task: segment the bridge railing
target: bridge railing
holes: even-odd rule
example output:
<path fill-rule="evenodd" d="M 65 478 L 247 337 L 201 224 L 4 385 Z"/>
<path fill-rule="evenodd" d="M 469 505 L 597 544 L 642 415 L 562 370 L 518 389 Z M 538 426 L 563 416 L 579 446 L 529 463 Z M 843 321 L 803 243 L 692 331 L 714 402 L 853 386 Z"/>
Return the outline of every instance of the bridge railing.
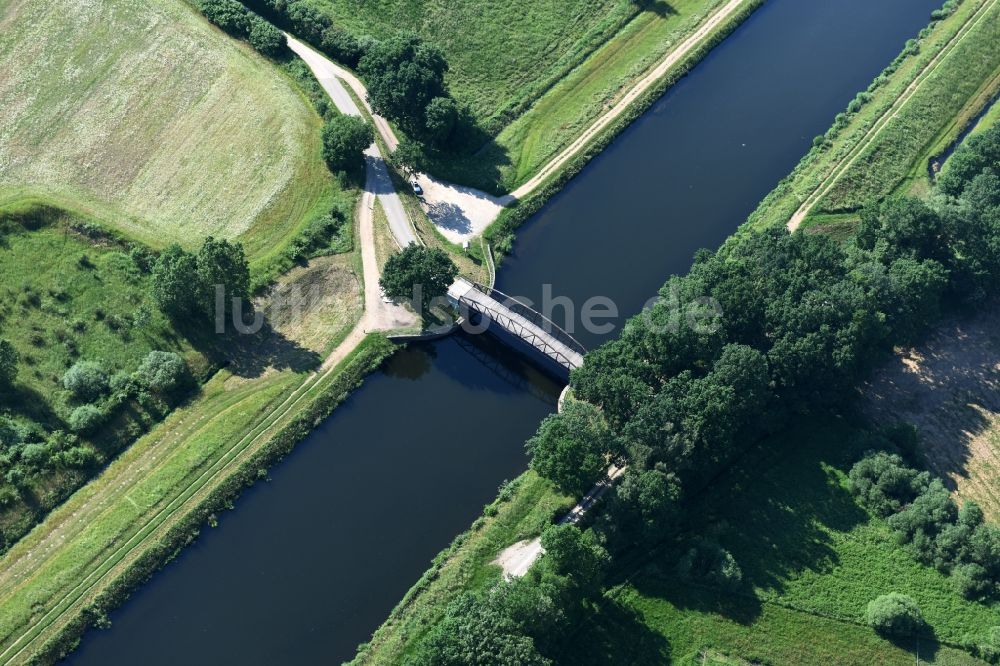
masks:
<path fill-rule="evenodd" d="M 512 312 L 520 316 L 542 330 L 554 340 L 582 356 L 586 354 L 586 348 L 562 328 L 540 313 L 510 296 L 496 289 L 473 282 L 469 282 L 474 288 L 499 303 Z M 557 350 L 552 349 L 552 353 L 562 357 L 561 362 L 568 367 L 574 366 L 567 358 Z"/>

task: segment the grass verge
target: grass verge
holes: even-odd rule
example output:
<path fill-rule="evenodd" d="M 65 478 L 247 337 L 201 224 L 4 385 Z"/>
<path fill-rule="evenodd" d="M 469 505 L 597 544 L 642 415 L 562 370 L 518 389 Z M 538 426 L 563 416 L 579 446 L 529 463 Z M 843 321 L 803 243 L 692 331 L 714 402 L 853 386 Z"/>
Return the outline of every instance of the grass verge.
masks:
<path fill-rule="evenodd" d="M 279 460 L 396 348 L 380 335 L 369 335 L 342 363 L 309 375 L 288 371 L 269 373 L 258 381 L 231 383 L 228 373 L 222 372 L 206 385 L 203 398 L 171 415 L 166 422 L 133 446 L 98 478 L 79 491 L 4 557 L 0 578 L 0 660 L 27 661 L 29 657 L 50 663 L 70 650 L 86 627 L 98 621 L 196 535 L 199 527 L 213 513 L 223 509 L 242 488 L 262 477 L 267 467 Z M 55 549 L 44 548 L 41 544 L 59 544 Z"/>

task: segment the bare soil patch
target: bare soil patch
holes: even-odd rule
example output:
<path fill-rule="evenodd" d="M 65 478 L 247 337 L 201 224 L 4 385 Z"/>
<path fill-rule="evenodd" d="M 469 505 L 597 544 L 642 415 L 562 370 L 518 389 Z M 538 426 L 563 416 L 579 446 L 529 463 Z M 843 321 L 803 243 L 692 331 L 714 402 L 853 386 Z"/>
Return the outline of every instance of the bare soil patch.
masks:
<path fill-rule="evenodd" d="M 958 499 L 975 499 L 993 521 L 1000 519 L 1000 303 L 994 303 L 976 315 L 949 319 L 941 325 L 918 347 L 898 349 L 894 360 L 878 371 L 863 389 L 865 412 L 880 424 L 907 422 L 916 426 L 921 436 L 921 447 L 931 469 L 943 478 Z"/>

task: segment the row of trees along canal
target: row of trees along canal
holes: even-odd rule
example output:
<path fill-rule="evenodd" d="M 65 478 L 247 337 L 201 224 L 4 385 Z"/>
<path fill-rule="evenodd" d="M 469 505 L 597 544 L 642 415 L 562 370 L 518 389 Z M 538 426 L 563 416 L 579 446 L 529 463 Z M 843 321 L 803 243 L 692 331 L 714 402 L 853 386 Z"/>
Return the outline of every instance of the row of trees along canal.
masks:
<path fill-rule="evenodd" d="M 548 664 L 590 604 L 595 603 L 611 560 L 655 546 L 670 547 L 683 521 L 685 502 L 753 443 L 807 414 L 842 407 L 865 372 L 897 344 L 917 340 L 946 307 L 978 308 L 1000 285 L 1000 167 L 1000 127 L 960 148 L 929 201 L 897 197 L 863 210 L 855 236 L 844 244 L 824 234 L 789 233 L 783 228 L 737 234 L 716 252 L 700 251 L 688 275 L 671 278 L 663 288 L 694 309 L 708 295 L 722 306 L 716 327 L 700 331 L 671 324 L 676 314 L 663 302 L 629 322 L 621 337 L 590 353 L 571 381 L 578 401 L 560 414 L 548 417 L 528 444 L 534 469 L 566 491 L 577 495 L 596 480 L 610 461 L 630 466 L 590 530 L 555 526 L 542 536 L 547 553 L 525 578 L 503 583 L 483 595 L 465 594 L 451 605 L 444 618 L 421 640 L 410 664 Z M 739 564 L 715 543 L 702 538 L 680 558 L 692 579 L 734 585 L 741 579 Z M 1000 529 L 983 525 L 978 543 L 989 551 L 975 561 L 995 564 L 975 569 L 977 584 L 962 587 L 977 595 L 996 595 L 1000 589 Z M 868 618 L 881 631 L 914 630 L 917 615 L 909 602 L 889 595 L 869 609 Z M 932 555 L 935 536 L 946 531 L 947 523 L 908 515 L 896 522 L 923 525 Z"/>

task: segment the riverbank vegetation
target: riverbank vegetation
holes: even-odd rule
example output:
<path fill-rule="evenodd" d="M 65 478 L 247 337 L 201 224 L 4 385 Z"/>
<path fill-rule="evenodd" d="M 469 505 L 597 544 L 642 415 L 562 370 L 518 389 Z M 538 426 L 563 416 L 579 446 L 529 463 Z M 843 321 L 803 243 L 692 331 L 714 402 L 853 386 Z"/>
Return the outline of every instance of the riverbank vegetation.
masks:
<path fill-rule="evenodd" d="M 1000 35 L 1000 4 L 992 0 L 968 0 L 946 3 L 916 39 L 909 41 L 902 53 L 836 119 L 828 132 L 815 140 L 813 149 L 762 203 L 750 219 L 757 228 L 790 222 L 797 225 L 813 214 L 817 224 L 825 224 L 829 213 L 856 213 L 866 202 L 895 193 L 925 193 L 929 187 L 927 179 L 939 154 L 959 138 L 968 125 L 1000 89 L 1000 56 L 994 47 Z"/>
<path fill-rule="evenodd" d="M 266 476 L 266 469 L 287 453 L 396 348 L 382 336 L 370 334 L 345 358 L 314 373 L 288 368 L 270 372 L 252 381 L 224 369 L 206 384 L 199 399 L 171 414 L 164 423 L 134 444 L 100 476 L 64 503 L 39 527 L 6 554 L 0 578 L 0 658 L 52 662 L 68 651 L 87 627 L 102 622 L 106 612 L 120 604 L 133 589 L 189 542 L 213 515 L 228 508 L 242 489 Z M 36 553 L 39 544 L 58 537 L 61 547 Z"/>
<path fill-rule="evenodd" d="M 878 431 L 853 412 L 854 387 L 899 344 L 920 340 L 944 310 L 982 307 L 1000 280 L 1000 264 L 991 248 L 998 240 L 1000 134 L 993 130 L 968 143 L 953 156 L 957 165 L 926 200 L 897 196 L 864 207 L 856 230 L 837 239 L 820 233 L 789 233 L 782 225 L 756 231 L 749 226 L 715 252 L 701 251 L 688 276 L 671 278 L 661 294 L 680 296 L 681 312 L 660 304 L 629 322 L 620 337 L 593 352 L 571 378 L 575 396 L 594 405 L 613 434 L 601 450 L 607 462 L 623 455 L 630 466 L 590 528 L 613 557 L 602 595 L 543 584 L 545 566 L 529 592 L 523 583 L 497 586 L 436 612 L 456 638 L 446 643 L 433 631 L 412 640 L 413 662 L 430 648 L 445 656 L 462 650 L 461 627 L 490 616 L 502 631 L 495 644 L 527 651 L 534 663 L 620 663 L 707 658 L 708 653 L 744 660 L 816 662 L 843 649 L 857 663 L 910 663 L 916 658 L 936 663 L 970 663 L 998 656 L 993 627 L 1000 626 L 1000 606 L 975 597 L 996 584 L 987 566 L 1000 556 L 996 531 L 970 519 L 928 482 L 903 499 L 893 516 L 851 495 L 852 486 L 861 491 L 864 474 L 849 472 L 870 448 L 910 456 L 910 467 L 921 464 L 904 427 Z M 546 422 L 538 441 L 555 440 L 538 469 L 574 492 L 593 480 L 556 472 L 587 469 L 579 453 L 604 438 L 576 433 L 576 447 L 559 444 L 579 428 Z M 927 624 L 884 639 L 867 626 L 869 603 L 893 592 L 912 598 Z M 573 617 L 580 604 L 594 610 L 576 631 L 553 631 L 553 617 Z M 508 593 L 551 612 L 528 617 L 503 600 Z M 467 663 L 497 663 L 500 654 L 464 651 Z M 800 641 L 804 624 L 822 631 L 817 641 Z M 362 651 L 361 661 L 379 663 L 382 656 Z"/>
<path fill-rule="evenodd" d="M 122 233 L 157 249 L 176 241 L 191 250 L 207 235 L 242 242 L 255 269 L 266 264 L 312 220 L 324 216 L 343 195 L 320 157 L 320 119 L 294 84 L 249 48 L 231 40 L 206 23 L 193 8 L 177 0 L 115 0 L 98 6 L 87 2 L 48 3 L 32 0 L 5 3 L 0 16 L 7 37 L 0 46 L 0 67 L 9 74 L 0 83 L 0 96 L 18 102 L 2 105 L 0 119 L 6 131 L 0 150 L 0 204 L 34 197 L 113 226 Z"/>

